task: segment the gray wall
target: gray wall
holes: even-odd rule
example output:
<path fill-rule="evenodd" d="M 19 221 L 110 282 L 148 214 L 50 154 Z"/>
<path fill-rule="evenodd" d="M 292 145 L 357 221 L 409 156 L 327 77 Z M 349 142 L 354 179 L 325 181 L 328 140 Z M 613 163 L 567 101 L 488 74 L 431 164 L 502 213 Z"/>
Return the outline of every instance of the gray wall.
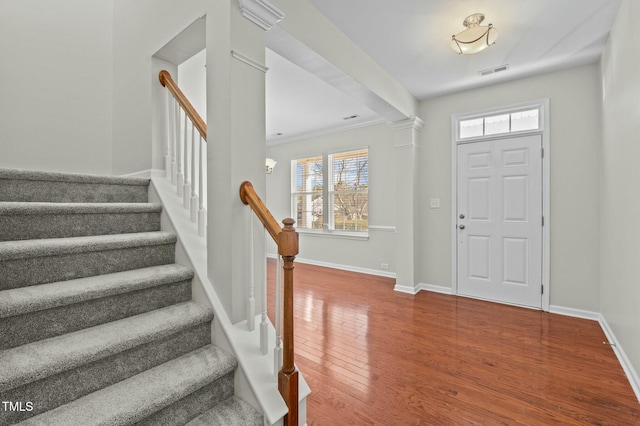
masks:
<path fill-rule="evenodd" d="M 163 168 L 164 149 L 153 145 L 152 120 L 153 111 L 152 94 L 154 90 L 160 90 L 156 71 L 157 63 L 152 60 L 152 56 L 176 35 L 208 11 L 207 2 L 203 0 L 192 0 L 177 2 L 169 0 L 114 0 L 113 22 L 113 82 L 113 174 L 135 173 L 153 168 Z"/>
<path fill-rule="evenodd" d="M 421 133 L 421 146 L 419 164 L 420 213 L 423 226 L 418 237 L 423 259 L 417 262 L 421 267 L 419 278 L 422 283 L 450 287 L 451 281 L 451 115 L 519 103 L 539 99 L 550 98 L 551 217 L 546 219 L 551 228 L 551 256 L 550 269 L 551 305 L 599 312 L 599 167 L 601 128 L 601 100 L 598 65 L 594 64 L 427 100 L 421 103 L 419 115 L 427 122 Z M 429 198 L 440 198 L 442 209 L 429 209 Z"/>
<path fill-rule="evenodd" d="M 395 227 L 395 168 L 392 129 L 386 123 L 361 128 L 268 147 L 267 156 L 278 161 L 273 174 L 267 176 L 267 196 L 266 203 L 278 220 L 292 216 L 290 195 L 291 179 L 291 160 L 304 157 L 369 147 L 369 177 L 370 181 L 369 210 L 370 231 L 368 240 L 359 240 L 333 236 L 320 236 L 308 233 L 301 233 L 299 258 L 324 263 L 347 266 L 354 270 L 363 269 L 381 274 L 395 272 L 395 232 L 387 227 Z M 276 253 L 275 245 L 269 245 L 268 253 Z M 389 270 L 381 270 L 381 263 L 389 263 Z"/>
<path fill-rule="evenodd" d="M 419 227 L 416 235 L 418 259 L 418 282 L 451 288 L 451 115 L 548 98 L 550 103 L 551 215 L 546 221 L 551 228 L 550 301 L 551 305 L 598 312 L 600 308 L 599 273 L 600 239 L 599 186 L 601 118 L 600 72 L 597 64 L 579 67 L 423 101 L 419 107 L 419 116 L 427 121 L 419 136 L 418 181 Z M 393 162 L 392 132 L 387 124 L 369 127 L 268 147 L 267 155 L 279 161 L 274 174 L 267 177 L 267 203 L 279 219 L 290 215 L 290 160 L 333 150 L 369 146 L 371 158 L 371 225 L 395 226 L 395 173 Z M 299 258 L 380 271 L 380 263 L 390 261 L 390 271 L 395 271 L 395 233 L 371 231 L 368 242 L 301 234 Z M 429 209 L 430 198 L 441 198 L 441 209 Z M 275 249 L 269 246 L 268 251 L 274 253 Z"/>
<path fill-rule="evenodd" d="M 601 152 L 601 193 L 600 208 L 602 221 L 600 230 L 601 242 L 601 289 L 600 294 L 602 314 L 621 344 L 636 373 L 640 370 L 640 229 L 635 223 L 640 214 L 640 197 L 638 193 L 640 178 L 638 163 L 640 156 L 639 138 L 640 134 L 640 64 L 637 47 L 640 43 L 640 33 L 637 29 L 637 23 L 640 18 L 640 3 L 635 0 L 623 0 L 602 59 L 603 89 L 603 140 Z"/>
<path fill-rule="evenodd" d="M 0 167 L 83 173 L 111 174 L 112 86 L 112 38 L 113 2 L 105 0 L 3 0 L 0 4 L 0 51 L 2 55 L 0 63 Z"/>

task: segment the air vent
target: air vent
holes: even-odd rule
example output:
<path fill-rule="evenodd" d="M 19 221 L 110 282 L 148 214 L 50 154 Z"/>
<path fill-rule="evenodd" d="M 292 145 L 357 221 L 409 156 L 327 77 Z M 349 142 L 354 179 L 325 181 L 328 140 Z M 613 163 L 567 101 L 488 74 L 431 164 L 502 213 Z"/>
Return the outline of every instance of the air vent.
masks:
<path fill-rule="evenodd" d="M 485 76 L 499 72 L 504 71 L 505 71 L 510 67 L 507 65 L 503 65 L 497 67 L 480 71 L 477 73 L 481 76 Z"/>
<path fill-rule="evenodd" d="M 349 120 L 354 119 L 359 117 L 359 115 L 350 115 L 352 116 L 343 117 L 343 120 Z"/>

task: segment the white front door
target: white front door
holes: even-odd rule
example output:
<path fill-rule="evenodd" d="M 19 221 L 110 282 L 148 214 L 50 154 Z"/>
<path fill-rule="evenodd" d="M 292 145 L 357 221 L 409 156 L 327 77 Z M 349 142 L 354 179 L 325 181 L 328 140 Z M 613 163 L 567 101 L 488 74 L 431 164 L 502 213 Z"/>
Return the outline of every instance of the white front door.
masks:
<path fill-rule="evenodd" d="M 463 144 L 457 146 L 457 286 L 459 294 L 506 303 L 542 308 L 542 147 L 540 134 Z"/>

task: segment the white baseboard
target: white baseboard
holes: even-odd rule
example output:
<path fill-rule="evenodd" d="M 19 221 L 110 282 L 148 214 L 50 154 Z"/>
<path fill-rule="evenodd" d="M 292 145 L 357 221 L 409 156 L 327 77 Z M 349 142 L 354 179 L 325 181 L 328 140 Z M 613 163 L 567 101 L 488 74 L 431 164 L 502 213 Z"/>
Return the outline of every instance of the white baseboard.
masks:
<path fill-rule="evenodd" d="M 555 305 L 549 305 L 549 312 L 552 313 L 567 316 L 585 319 L 596 321 L 599 321 L 601 317 L 600 313 L 592 311 L 583 310 L 571 308 Z"/>
<path fill-rule="evenodd" d="M 442 286 L 429 284 L 420 283 L 415 286 L 396 285 L 393 289 L 396 291 L 415 295 L 420 291 L 426 291 L 449 295 L 453 295 L 453 290 L 449 287 Z"/>
<path fill-rule="evenodd" d="M 418 293 L 420 289 L 416 287 L 402 285 L 396 284 L 394 287 L 394 291 L 396 291 L 409 294 L 414 295 Z"/>
<path fill-rule="evenodd" d="M 120 175 L 122 177 L 132 177 L 149 178 L 151 177 L 152 171 L 151 169 L 146 169 L 148 170 L 144 170 L 132 173 Z"/>
<path fill-rule="evenodd" d="M 418 286 L 418 289 L 442 294 L 450 295 L 454 294 L 452 289 L 453 288 L 444 286 L 429 284 L 420 283 Z"/>
<path fill-rule="evenodd" d="M 330 268 L 365 274 L 380 276 L 390 278 L 395 278 L 396 276 L 395 272 L 384 271 L 348 265 L 338 264 L 296 257 L 295 261 L 301 263 Z M 268 253 L 266 257 L 272 258 L 276 258 L 276 254 Z"/>
<path fill-rule="evenodd" d="M 640 402 L 640 379 L 637 373 L 611 329 L 602 314 L 596 312 L 570 308 L 554 305 L 550 305 L 549 312 L 562 315 L 591 320 L 598 321 L 598 322 L 621 365 L 626 376 L 639 402 Z"/>
<path fill-rule="evenodd" d="M 640 379 L 636 371 L 616 338 L 616 337 L 603 316 L 599 313 L 599 323 L 620 363 L 622 367 L 639 402 L 640 402 Z"/>

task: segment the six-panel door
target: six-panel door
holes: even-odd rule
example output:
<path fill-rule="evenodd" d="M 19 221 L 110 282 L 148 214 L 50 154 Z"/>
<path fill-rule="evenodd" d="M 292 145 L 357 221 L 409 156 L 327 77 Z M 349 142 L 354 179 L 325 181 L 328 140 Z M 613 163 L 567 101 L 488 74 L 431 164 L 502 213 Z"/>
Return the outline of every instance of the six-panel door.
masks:
<path fill-rule="evenodd" d="M 457 273 L 459 294 L 507 303 L 541 308 L 542 262 L 542 174 L 541 135 L 532 135 L 505 139 L 460 144 L 457 148 Z"/>

